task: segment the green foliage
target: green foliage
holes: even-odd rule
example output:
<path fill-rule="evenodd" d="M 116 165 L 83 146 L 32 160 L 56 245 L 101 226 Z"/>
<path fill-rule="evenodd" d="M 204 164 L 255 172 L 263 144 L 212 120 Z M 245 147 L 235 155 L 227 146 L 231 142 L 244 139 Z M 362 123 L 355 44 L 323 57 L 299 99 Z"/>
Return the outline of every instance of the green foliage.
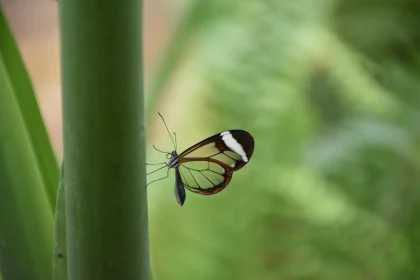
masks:
<path fill-rule="evenodd" d="M 414 1 L 282 1 L 194 0 L 191 5 L 196 7 L 203 2 L 209 3 L 200 18 L 190 24 L 194 26 L 193 40 L 178 51 L 179 56 L 186 56 L 182 69 L 170 64 L 171 72 L 180 71 L 172 85 L 180 92 L 194 90 L 187 101 L 181 103 L 185 117 L 183 128 L 198 127 L 198 130 L 180 130 L 185 136 L 178 141 L 184 145 L 193 144 L 196 134 L 205 129 L 207 135 L 234 128 L 246 129 L 254 135 L 256 143 L 254 155 L 248 166 L 234 175 L 228 188 L 216 196 L 202 197 L 188 193 L 184 207 L 180 208 L 172 197 L 173 180 L 149 188 L 152 207 L 151 228 L 152 259 L 155 279 L 419 279 L 419 220 L 417 215 L 420 205 L 419 138 L 419 101 L 420 84 L 417 78 L 420 68 L 418 47 L 419 29 L 418 4 Z M 195 88 L 184 81 L 196 78 Z"/>
<path fill-rule="evenodd" d="M 19 113 L 25 126 L 25 132 L 32 150 L 35 155 L 36 164 L 42 178 L 44 191 L 47 193 L 48 199 L 52 212 L 54 211 L 57 185 L 59 172 L 57 162 L 51 146 L 47 132 L 41 116 L 40 112 L 32 86 L 31 82 L 25 68 L 24 63 L 21 57 L 16 43 L 7 25 L 6 21 L 0 9 L 0 48 L 2 63 L 5 68 L 7 78 L 13 92 L 13 97 L 20 111 Z M 3 106 L 7 106 L 7 103 L 2 103 Z"/>
<path fill-rule="evenodd" d="M 51 279 L 52 268 L 51 264 L 53 228 L 53 216 L 58 170 L 52 149 L 36 102 L 34 93 L 17 47 L 4 17 L 0 9 L 0 157 L 0 266 L 2 275 L 4 280 L 15 279 Z"/>

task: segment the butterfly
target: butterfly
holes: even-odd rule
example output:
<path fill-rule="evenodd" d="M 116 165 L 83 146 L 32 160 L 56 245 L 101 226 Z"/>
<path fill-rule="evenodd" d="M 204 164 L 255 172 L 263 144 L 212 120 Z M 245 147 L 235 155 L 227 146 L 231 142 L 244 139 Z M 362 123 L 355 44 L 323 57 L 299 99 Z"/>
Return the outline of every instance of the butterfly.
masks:
<path fill-rule="evenodd" d="M 176 135 L 174 132 L 174 141 L 164 119 L 160 113 L 158 113 L 163 121 L 171 139 L 175 149 L 171 152 L 164 152 L 153 146 L 155 150 L 165 154 L 170 161 L 146 165 L 165 165 L 147 174 L 148 175 L 167 167 L 167 172 L 166 176 L 149 182 L 146 186 L 154 182 L 168 178 L 170 169 L 175 169 L 175 196 L 178 203 L 182 206 L 186 198 L 186 189 L 194 193 L 205 195 L 211 195 L 221 192 L 230 182 L 234 172 L 244 167 L 251 159 L 254 149 L 254 140 L 250 133 L 243 130 L 230 130 L 219 133 L 208 138 L 192 146 L 178 155 L 177 150 Z"/>

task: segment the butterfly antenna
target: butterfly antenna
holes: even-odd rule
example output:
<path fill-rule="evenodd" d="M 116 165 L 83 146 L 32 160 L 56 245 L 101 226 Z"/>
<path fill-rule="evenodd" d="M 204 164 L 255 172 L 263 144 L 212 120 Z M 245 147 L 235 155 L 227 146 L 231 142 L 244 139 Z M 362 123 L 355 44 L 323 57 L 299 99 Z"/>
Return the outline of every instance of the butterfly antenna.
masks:
<path fill-rule="evenodd" d="M 173 135 L 174 133 L 175 145 L 175 152 L 177 149 L 177 141 L 176 134 L 174 131 Z"/>
<path fill-rule="evenodd" d="M 169 135 L 175 148 L 176 151 L 176 146 L 174 141 L 171 135 L 171 133 L 170 133 L 166 123 L 162 115 L 158 112 L 159 115 L 162 119 Z"/>
<path fill-rule="evenodd" d="M 171 154 L 169 152 L 165 152 L 160 150 L 153 145 L 153 148 L 159 152 L 167 154 Z"/>

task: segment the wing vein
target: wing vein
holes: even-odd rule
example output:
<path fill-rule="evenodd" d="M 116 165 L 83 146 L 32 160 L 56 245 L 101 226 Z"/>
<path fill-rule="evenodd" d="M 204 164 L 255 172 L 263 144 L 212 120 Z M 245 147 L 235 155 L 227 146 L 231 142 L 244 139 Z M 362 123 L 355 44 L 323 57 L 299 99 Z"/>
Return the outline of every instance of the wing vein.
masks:
<path fill-rule="evenodd" d="M 240 160 L 238 160 L 233 158 L 223 152 L 221 152 L 222 154 L 228 157 L 234 161 L 236 162 Z"/>
<path fill-rule="evenodd" d="M 213 183 L 207 176 L 202 173 L 202 171 L 198 171 L 201 175 L 207 179 L 215 188 L 216 186 L 217 185 Z"/>
<path fill-rule="evenodd" d="M 182 166 L 188 170 L 193 179 L 197 185 L 199 189 L 202 189 L 197 181 L 189 168 L 185 166 L 181 165 Z"/>
<path fill-rule="evenodd" d="M 215 171 L 210 169 L 210 162 L 208 162 L 208 166 L 209 165 L 207 169 L 204 169 L 200 170 L 189 167 L 183 166 L 191 170 L 199 172 L 209 171 L 219 175 L 223 177 L 224 177 L 224 173 L 219 173 Z"/>
<path fill-rule="evenodd" d="M 183 183 L 185 187 L 190 188 L 191 188 L 188 184 L 186 179 L 183 173 L 183 171 L 182 173 L 180 169 L 180 173 L 183 179 L 182 182 L 183 180 L 182 184 Z M 182 165 L 181 166 L 182 168 Z"/>

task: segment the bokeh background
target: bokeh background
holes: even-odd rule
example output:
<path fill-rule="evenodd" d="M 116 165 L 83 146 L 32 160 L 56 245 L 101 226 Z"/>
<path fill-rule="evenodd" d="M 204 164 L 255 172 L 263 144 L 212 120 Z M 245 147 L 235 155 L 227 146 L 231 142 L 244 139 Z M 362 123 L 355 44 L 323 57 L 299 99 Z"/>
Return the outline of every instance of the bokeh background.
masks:
<path fill-rule="evenodd" d="M 414 0 L 305 0 L 291 1 L 269 0 L 144 0 L 144 53 L 148 148 L 148 161 L 167 160 L 151 148 L 152 143 L 164 150 L 172 150 L 172 145 L 157 112 L 163 113 L 171 130 L 177 132 L 179 151 L 213 134 L 229 129 L 244 129 L 252 133 L 257 144 L 251 162 L 234 176 L 228 188 L 215 196 L 203 197 L 188 192 L 184 207 L 179 207 L 173 195 L 174 176 L 149 187 L 150 251 L 154 279 L 232 280 L 319 279 L 420 279 L 420 111 L 420 1 Z M 39 102 L 57 157 L 62 158 L 62 142 L 57 2 L 50 0 L 0 0 L 17 39 L 35 88 Z"/>

